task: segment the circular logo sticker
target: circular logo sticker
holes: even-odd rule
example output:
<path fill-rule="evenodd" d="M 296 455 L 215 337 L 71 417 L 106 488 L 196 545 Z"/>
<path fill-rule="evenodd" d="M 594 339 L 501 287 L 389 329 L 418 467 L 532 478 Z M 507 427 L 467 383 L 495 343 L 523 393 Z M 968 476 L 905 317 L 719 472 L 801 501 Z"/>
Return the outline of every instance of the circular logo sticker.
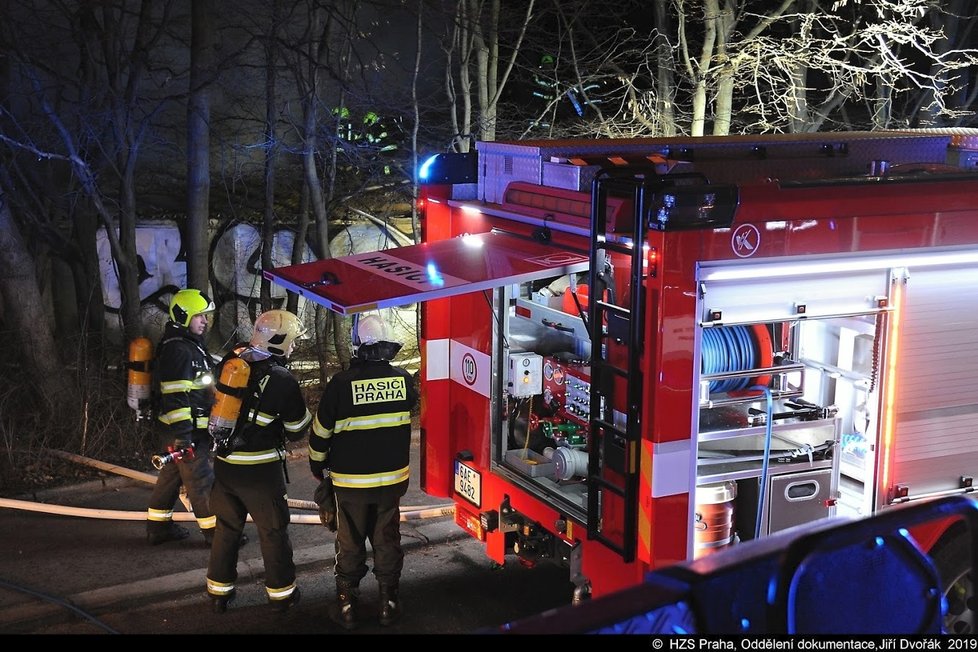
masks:
<path fill-rule="evenodd" d="M 733 232 L 731 240 L 731 246 L 734 254 L 739 257 L 744 258 L 752 256 L 759 249 L 760 239 L 760 232 L 756 227 L 750 224 L 744 224 L 736 228 Z"/>
<path fill-rule="evenodd" d="M 475 384 L 478 372 L 475 357 L 470 353 L 465 353 L 461 361 L 463 378 L 466 383 L 471 386 Z"/>

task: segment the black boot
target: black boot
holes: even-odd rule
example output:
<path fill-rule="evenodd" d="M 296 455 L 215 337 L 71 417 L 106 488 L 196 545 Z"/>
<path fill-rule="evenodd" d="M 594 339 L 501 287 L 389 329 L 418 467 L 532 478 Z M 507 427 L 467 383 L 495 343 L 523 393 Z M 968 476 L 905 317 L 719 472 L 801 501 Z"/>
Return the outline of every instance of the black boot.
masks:
<path fill-rule="evenodd" d="M 358 624 L 357 616 L 359 593 L 358 586 L 338 579 L 336 588 L 339 610 L 339 623 L 344 629 L 351 630 L 355 629 Z"/>
<path fill-rule="evenodd" d="M 171 521 L 164 523 L 150 523 L 147 527 L 147 540 L 150 545 L 159 545 L 171 541 L 176 541 L 184 539 L 190 535 L 188 530 Z"/>
<path fill-rule="evenodd" d="M 381 584 L 379 587 L 379 621 L 382 626 L 387 626 L 397 622 L 401 615 L 401 605 L 399 599 L 399 590 L 397 584 Z"/>
<path fill-rule="evenodd" d="M 272 601 L 270 603 L 272 610 L 278 613 L 285 613 L 295 605 L 299 603 L 301 596 L 301 590 L 296 586 L 291 595 L 285 599 Z"/>
<path fill-rule="evenodd" d="M 233 589 L 225 595 L 219 596 L 211 594 L 210 596 L 213 613 L 222 614 L 226 612 L 228 608 L 233 602 L 236 596 L 236 590 Z"/>

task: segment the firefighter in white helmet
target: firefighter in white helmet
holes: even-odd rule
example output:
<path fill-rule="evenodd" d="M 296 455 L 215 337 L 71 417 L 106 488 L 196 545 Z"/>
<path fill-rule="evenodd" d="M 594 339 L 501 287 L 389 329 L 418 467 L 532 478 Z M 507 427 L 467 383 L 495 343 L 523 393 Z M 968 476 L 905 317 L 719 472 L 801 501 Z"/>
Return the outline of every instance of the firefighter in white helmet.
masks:
<path fill-rule="evenodd" d="M 223 613 L 235 598 L 238 560 L 238 540 L 250 513 L 259 535 L 264 564 L 267 601 L 275 611 L 284 612 L 299 601 L 300 597 L 288 528 L 291 518 L 287 500 L 286 441 L 297 441 L 303 437 L 312 419 L 298 382 L 286 366 L 299 338 L 306 332 L 296 314 L 284 310 L 269 310 L 259 316 L 249 343 L 237 346 L 225 357 L 220 367 L 236 356 L 247 362 L 250 370 L 236 425 L 230 437 L 216 443 L 215 480 L 211 496 L 211 505 L 217 517 L 217 526 L 208 566 L 206 585 L 215 612 Z"/>
<path fill-rule="evenodd" d="M 321 482 L 316 498 L 324 526 L 335 530 L 335 574 L 341 626 L 351 630 L 358 625 L 359 583 L 368 572 L 366 540 L 370 542 L 373 553 L 373 573 L 379 584 L 379 618 L 381 626 L 392 624 L 400 617 L 399 582 L 404 559 L 400 534 L 400 500 L 408 488 L 411 435 L 411 412 L 419 399 L 411 375 L 390 363 L 402 346 L 390 337 L 387 325 L 376 313 L 354 319 L 352 336 L 354 355 L 350 368 L 334 375 L 324 388 L 309 443 L 310 469 Z"/>
<path fill-rule="evenodd" d="M 162 467 L 149 500 L 147 515 L 147 540 L 153 545 L 187 538 L 189 531 L 173 522 L 173 508 L 179 496 L 181 484 L 185 487 L 198 525 L 207 543 L 211 541 L 216 523 L 208 498 L 214 479 L 207 422 L 210 408 L 213 402 L 212 360 L 206 348 L 204 337 L 209 317 L 216 307 L 207 295 L 196 289 L 183 289 L 174 294 L 169 305 L 169 319 L 156 349 L 154 380 L 158 385 L 159 404 L 158 419 L 162 433 L 163 447 L 186 451 L 193 444 L 193 450 L 181 459 Z"/>

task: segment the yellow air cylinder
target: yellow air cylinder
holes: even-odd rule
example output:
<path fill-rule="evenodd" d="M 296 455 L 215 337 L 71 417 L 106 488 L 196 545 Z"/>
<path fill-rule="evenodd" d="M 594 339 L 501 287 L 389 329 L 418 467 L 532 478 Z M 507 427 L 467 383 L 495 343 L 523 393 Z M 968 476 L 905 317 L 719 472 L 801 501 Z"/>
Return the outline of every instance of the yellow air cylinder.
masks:
<path fill-rule="evenodd" d="M 233 430 L 240 414 L 244 392 L 250 377 L 250 367 L 246 361 L 239 358 L 232 358 L 225 363 L 222 368 L 219 382 L 216 388 L 216 399 L 211 411 L 208 424 L 209 432 L 216 441 L 227 438 Z"/>
<path fill-rule="evenodd" d="M 153 355 L 153 347 L 151 341 L 145 337 L 133 338 L 129 345 L 127 381 L 127 405 L 136 412 L 137 419 L 149 416 L 150 401 L 152 388 L 152 374 L 151 363 Z"/>

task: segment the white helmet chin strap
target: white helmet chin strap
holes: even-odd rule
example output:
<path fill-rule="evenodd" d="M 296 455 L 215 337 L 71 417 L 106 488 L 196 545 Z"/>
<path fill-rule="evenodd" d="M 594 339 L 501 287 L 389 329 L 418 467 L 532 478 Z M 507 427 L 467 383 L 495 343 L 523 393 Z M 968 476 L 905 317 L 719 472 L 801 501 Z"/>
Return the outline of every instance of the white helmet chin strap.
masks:
<path fill-rule="evenodd" d="M 251 359 L 255 361 L 264 360 L 270 358 L 272 354 L 259 348 L 253 346 L 249 346 L 247 350 L 248 354 Z"/>
<path fill-rule="evenodd" d="M 361 314 L 359 313 L 355 313 L 352 318 L 352 344 L 355 349 L 360 346 L 361 342 L 359 336 L 359 322 Z"/>

